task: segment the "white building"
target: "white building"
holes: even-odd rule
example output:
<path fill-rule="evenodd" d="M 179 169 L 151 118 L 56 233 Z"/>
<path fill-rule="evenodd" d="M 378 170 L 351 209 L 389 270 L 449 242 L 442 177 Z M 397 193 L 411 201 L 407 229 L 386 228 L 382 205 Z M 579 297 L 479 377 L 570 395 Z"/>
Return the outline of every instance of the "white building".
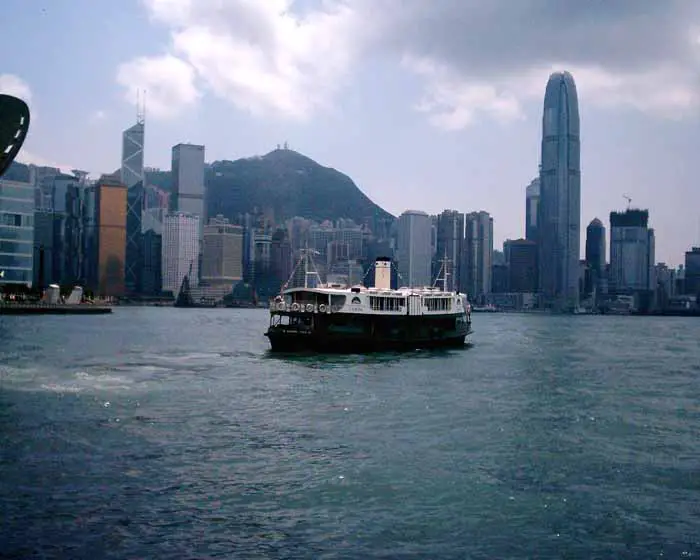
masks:
<path fill-rule="evenodd" d="M 177 296 L 185 276 L 189 274 L 190 286 L 194 287 L 198 285 L 199 271 L 199 248 L 200 216 L 181 212 L 168 213 L 164 218 L 162 244 L 162 279 L 164 291 L 170 291 Z"/>
<path fill-rule="evenodd" d="M 209 224 L 204 226 L 202 265 L 202 281 L 212 285 L 223 285 L 231 288 L 233 284 L 241 280 L 243 273 L 242 267 L 243 255 L 243 228 L 238 225 L 233 225 L 221 215 L 210 219 Z"/>
<path fill-rule="evenodd" d="M 432 286 L 431 270 L 432 266 L 432 251 L 431 247 L 432 235 L 432 219 L 426 212 L 407 210 L 399 217 L 398 226 L 398 269 L 400 277 L 398 282 L 400 286 L 417 287 Z"/>

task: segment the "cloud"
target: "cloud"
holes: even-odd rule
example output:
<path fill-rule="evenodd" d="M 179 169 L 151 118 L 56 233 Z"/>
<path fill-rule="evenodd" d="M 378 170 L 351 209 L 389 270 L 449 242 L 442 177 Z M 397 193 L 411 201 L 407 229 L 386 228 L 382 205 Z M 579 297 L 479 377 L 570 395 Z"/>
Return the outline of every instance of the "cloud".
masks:
<path fill-rule="evenodd" d="M 117 82 L 126 89 L 125 99 L 132 104 L 136 102 L 138 90 L 146 91 L 148 115 L 157 118 L 169 118 L 177 116 L 185 109 L 195 104 L 200 95 L 195 85 L 195 73 L 193 67 L 173 55 L 164 55 L 156 57 L 140 57 L 120 66 L 117 73 Z"/>
<path fill-rule="evenodd" d="M 406 56 L 403 60 L 403 65 L 425 79 L 428 84 L 424 98 L 414 106 L 417 110 L 428 114 L 430 122 L 436 126 L 448 130 L 457 130 L 472 124 L 477 117 L 478 112 L 484 113 L 500 121 L 505 121 L 523 117 L 519 102 L 511 90 L 496 83 L 473 81 L 466 81 L 449 67 L 431 59 Z"/>
<path fill-rule="evenodd" d="M 393 60 L 424 81 L 424 95 L 414 103 L 436 126 L 458 130 L 481 118 L 505 121 L 523 117 L 523 102 L 542 98 L 549 72 L 566 68 L 574 75 L 582 103 L 604 106 L 622 106 L 674 118 L 697 112 L 700 107 L 698 72 L 700 61 L 700 3 L 682 0 L 618 2 L 563 0 L 443 0 L 436 2 L 411 0 L 317 0 L 301 13 L 298 2 L 279 0 L 143 0 L 152 20 L 170 31 L 169 55 L 142 58 L 125 65 L 144 82 L 159 84 L 169 93 L 163 115 L 174 114 L 179 106 L 190 104 L 205 90 L 253 114 L 303 119 L 331 106 L 334 96 L 346 83 L 355 64 L 374 59 Z M 122 71 L 120 84 L 131 84 Z M 375 76 L 379 92 L 383 77 Z"/>
<path fill-rule="evenodd" d="M 230 102 L 240 109 L 260 116 L 269 114 L 295 119 L 306 119 L 316 110 L 330 107 L 328 101 L 341 85 L 355 50 L 353 31 L 362 25 L 355 12 L 342 2 L 325 3 L 321 9 L 312 11 L 302 16 L 292 11 L 292 3 L 287 0 L 232 0 L 225 2 L 214 0 L 146 0 L 146 5 L 153 20 L 169 27 L 171 32 L 170 59 L 179 61 L 180 67 L 192 68 L 196 73 L 201 87 Z M 146 74 L 159 58 L 142 58 L 139 64 Z M 178 77 L 187 83 L 187 91 L 193 91 L 192 73 Z M 171 87 L 175 87 L 176 77 L 172 76 Z"/>
<path fill-rule="evenodd" d="M 58 163 L 54 161 L 28 151 L 22 148 L 19 153 L 16 159 L 18 162 L 26 164 L 33 164 L 39 166 L 43 166 L 57 168 L 65 173 L 70 174 L 72 169 L 76 169 L 76 167 L 71 165 Z"/>
<path fill-rule="evenodd" d="M 23 100 L 27 103 L 31 102 L 32 93 L 28 84 L 18 76 L 11 74 L 0 74 L 0 93 L 3 93 L 17 97 Z"/>
<path fill-rule="evenodd" d="M 522 102 L 542 98 L 549 72 L 566 69 L 571 72 L 576 80 L 580 103 L 611 107 L 625 106 L 671 118 L 679 118 L 697 111 L 700 106 L 698 89 L 700 4 L 675 0 L 664 2 L 642 0 L 626 3 L 586 2 L 553 0 L 492 0 L 485 2 L 474 0 L 446 0 L 428 5 L 418 0 L 402 0 L 401 16 L 388 20 L 384 37 L 384 47 L 402 55 L 404 66 L 425 80 L 424 98 L 417 108 L 427 113 L 432 123 L 447 129 L 457 129 L 468 125 L 480 116 L 502 120 L 522 117 Z M 396 0 L 388 0 L 398 10 Z"/>

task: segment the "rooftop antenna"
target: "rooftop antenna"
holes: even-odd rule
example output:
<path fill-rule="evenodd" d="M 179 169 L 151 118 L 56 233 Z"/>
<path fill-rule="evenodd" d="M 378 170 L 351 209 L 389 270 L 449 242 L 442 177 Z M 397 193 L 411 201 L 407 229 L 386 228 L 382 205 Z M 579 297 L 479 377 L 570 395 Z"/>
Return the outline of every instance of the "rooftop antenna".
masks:
<path fill-rule="evenodd" d="M 144 124 L 145 120 L 146 94 L 146 90 L 143 90 L 143 98 L 141 95 L 141 90 L 137 88 L 136 95 L 137 93 L 136 106 L 136 118 L 137 124 Z"/>
<path fill-rule="evenodd" d="M 627 201 L 627 210 L 630 210 L 631 205 L 632 201 L 631 197 L 625 194 L 623 194 L 623 199 L 624 197 Z"/>

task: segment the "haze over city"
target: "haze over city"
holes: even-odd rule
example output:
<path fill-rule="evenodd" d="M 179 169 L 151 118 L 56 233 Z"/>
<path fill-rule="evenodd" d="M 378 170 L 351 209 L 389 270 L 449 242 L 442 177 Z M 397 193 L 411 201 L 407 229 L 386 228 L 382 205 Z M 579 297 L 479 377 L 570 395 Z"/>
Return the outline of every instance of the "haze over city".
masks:
<path fill-rule="evenodd" d="M 353 2 L 130 0 L 115 4 L 62 0 L 50 3 L 5 0 L 3 38 L 15 47 L 0 76 L 0 91 L 22 95 L 32 106 L 32 127 L 19 161 L 86 169 L 97 175 L 119 168 L 121 132 L 135 120 L 136 89 L 147 89 L 146 165 L 168 169 L 171 146 L 178 141 L 206 144 L 207 162 L 266 153 L 285 140 L 296 150 L 349 175 L 372 200 L 396 215 L 409 207 L 436 213 L 445 208 L 488 211 L 494 218 L 495 246 L 524 234 L 524 189 L 537 174 L 542 128 L 542 94 L 551 71 L 568 70 L 576 78 L 581 122 L 581 228 L 596 216 L 607 224 L 610 211 L 627 207 L 626 194 L 636 207 L 648 208 L 656 236 L 656 261 L 682 264 L 684 251 L 700 242 L 700 194 L 691 167 L 700 138 L 697 119 L 700 103 L 696 80 L 700 42 L 700 5 L 682 1 L 614 4 L 546 1 L 527 3 L 446 0 L 436 5 L 414 0 L 360 0 Z"/>

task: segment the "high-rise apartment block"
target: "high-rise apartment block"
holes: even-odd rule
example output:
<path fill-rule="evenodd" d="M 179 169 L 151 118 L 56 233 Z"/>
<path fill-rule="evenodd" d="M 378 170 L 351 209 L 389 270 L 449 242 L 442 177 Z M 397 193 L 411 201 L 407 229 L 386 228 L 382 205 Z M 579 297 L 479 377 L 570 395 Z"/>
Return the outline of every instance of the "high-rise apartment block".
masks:
<path fill-rule="evenodd" d="M 492 292 L 493 237 L 493 218 L 486 211 L 470 212 L 465 215 L 465 234 L 462 275 L 463 281 L 463 289 L 471 301 L 480 301 Z"/>
<path fill-rule="evenodd" d="M 443 288 L 450 291 L 459 289 L 461 285 L 461 265 L 465 228 L 465 218 L 463 214 L 455 210 L 444 210 L 437 218 L 435 253 L 437 264 L 434 268 L 436 275 L 442 270 L 441 277 L 446 273 L 443 267 L 447 267 L 447 284 Z"/>

